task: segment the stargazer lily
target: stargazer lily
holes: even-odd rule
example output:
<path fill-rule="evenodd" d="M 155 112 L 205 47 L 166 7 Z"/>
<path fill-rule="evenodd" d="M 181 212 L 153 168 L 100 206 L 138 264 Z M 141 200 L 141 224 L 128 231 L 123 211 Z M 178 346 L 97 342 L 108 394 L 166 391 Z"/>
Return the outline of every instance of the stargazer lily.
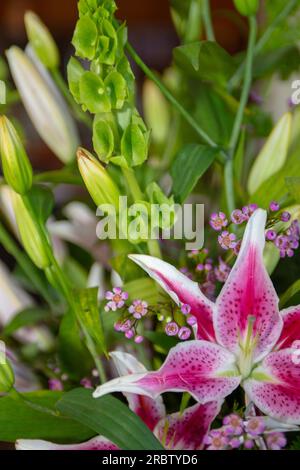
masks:
<path fill-rule="evenodd" d="M 155 399 L 147 396 L 143 396 L 125 392 L 130 409 L 138 415 L 145 423 L 160 441 L 166 449 L 189 450 L 197 450 L 203 448 L 204 444 L 204 440 L 210 428 L 212 422 L 220 411 L 222 401 L 212 401 L 205 404 L 198 403 L 186 409 L 181 413 L 175 413 L 170 415 L 166 415 L 166 411 L 161 397 L 159 396 Z M 102 436 L 97 436 L 86 442 L 78 444 L 64 445 L 56 444 L 42 440 L 35 440 L 19 439 L 16 443 L 16 449 L 21 450 L 119 450 L 116 445 Z M 117 351 L 110 354 L 113 360 L 119 374 L 144 374 L 148 372 L 143 365 L 137 361 L 135 357 L 127 353 Z"/>
<path fill-rule="evenodd" d="M 300 306 L 291 307 L 279 312 L 277 295 L 263 263 L 263 251 L 265 243 L 265 234 L 266 212 L 258 208 L 249 220 L 244 235 L 240 251 L 234 266 L 215 303 L 205 297 L 197 284 L 186 277 L 169 264 L 153 257 L 142 255 L 129 256 L 166 290 L 177 304 L 188 304 L 191 308 L 191 312 L 197 319 L 196 339 L 178 345 L 171 349 L 162 367 L 157 371 L 121 377 L 98 387 L 94 393 L 95 398 L 116 391 L 129 392 L 154 398 L 167 391 L 188 392 L 200 403 L 204 404 L 209 401 L 223 399 L 241 385 L 249 399 L 265 414 L 273 418 L 292 424 L 300 424 L 300 362 L 295 356 L 294 341 L 300 339 Z"/>

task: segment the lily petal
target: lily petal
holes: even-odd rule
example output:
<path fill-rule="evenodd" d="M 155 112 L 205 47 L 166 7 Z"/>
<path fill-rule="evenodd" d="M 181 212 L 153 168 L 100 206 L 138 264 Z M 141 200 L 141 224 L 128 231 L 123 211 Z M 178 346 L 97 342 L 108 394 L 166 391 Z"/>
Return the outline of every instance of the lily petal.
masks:
<path fill-rule="evenodd" d="M 124 394 L 127 399 L 130 409 L 138 415 L 150 429 L 152 431 L 160 420 L 165 417 L 166 413 L 162 398 L 159 395 L 155 400 L 147 396 L 139 395 L 125 392 Z M 114 363 L 120 376 L 138 373 L 143 373 L 147 372 L 146 368 L 132 355 L 124 352 L 116 351 L 110 353 Z"/>
<path fill-rule="evenodd" d="M 98 436 L 93 438 L 86 442 L 78 444 L 71 444 L 65 445 L 57 444 L 44 440 L 40 440 L 20 439 L 16 441 L 15 446 L 17 450 L 63 450 L 61 451 L 70 450 L 83 450 L 87 451 L 98 450 L 120 450 L 117 446 L 103 436 Z"/>
<path fill-rule="evenodd" d="M 239 385 L 241 378 L 235 364 L 235 359 L 234 355 L 218 345 L 204 341 L 193 340 L 186 343 L 180 343 L 171 349 L 162 367 L 157 372 L 152 372 L 129 375 L 115 379 L 100 386 L 96 389 L 93 395 L 96 398 L 117 391 L 135 393 L 148 396 L 154 399 L 160 394 L 168 391 L 181 392 L 187 391 L 198 401 L 202 403 L 222 399 L 233 391 Z"/>
<path fill-rule="evenodd" d="M 277 346 L 277 348 L 281 349 L 291 347 L 294 341 L 300 340 L 300 305 L 296 306 L 290 307 L 281 311 L 281 315 L 283 319 L 283 328 Z"/>
<path fill-rule="evenodd" d="M 197 319 L 197 338 L 211 341 L 215 341 L 215 337 L 212 320 L 214 304 L 201 292 L 198 283 L 191 280 L 171 265 L 157 258 L 145 255 L 129 255 L 129 258 L 132 260 L 148 273 L 170 296 L 178 305 L 183 304 L 188 304 L 191 308 L 191 312 Z"/>
<path fill-rule="evenodd" d="M 222 402 L 214 401 L 203 404 L 197 404 L 184 410 L 184 413 L 174 413 L 161 420 L 155 428 L 154 433 L 166 449 L 181 450 L 196 450 L 200 449 L 213 421 L 220 411 Z"/>
<path fill-rule="evenodd" d="M 279 337 L 282 329 L 282 321 L 278 308 L 278 297 L 263 263 L 263 251 L 265 243 L 265 233 L 266 211 L 258 208 L 251 217 L 247 225 L 238 257 L 234 266 L 217 300 L 214 315 L 214 326 L 218 342 L 235 354 L 240 354 L 240 345 L 245 346 L 247 334 L 251 327 L 251 335 L 250 342 L 252 346 L 252 358 L 257 361 L 261 359 L 272 349 Z M 251 320 L 253 325 L 249 326 Z"/>
<path fill-rule="evenodd" d="M 260 366 L 255 369 L 249 378 L 244 382 L 243 387 L 250 398 L 261 411 L 265 414 L 289 424 L 300 424 L 300 368 L 299 357 L 294 356 L 295 350 L 290 348 L 269 354 L 263 361 Z"/>

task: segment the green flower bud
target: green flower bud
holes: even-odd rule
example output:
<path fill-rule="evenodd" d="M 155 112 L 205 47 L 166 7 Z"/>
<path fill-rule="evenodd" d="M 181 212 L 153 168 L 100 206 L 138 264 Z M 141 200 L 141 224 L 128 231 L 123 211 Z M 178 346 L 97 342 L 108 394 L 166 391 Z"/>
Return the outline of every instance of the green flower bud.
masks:
<path fill-rule="evenodd" d="M 9 362 L 6 356 L 4 343 L 0 340 L 0 393 L 5 393 L 9 392 L 12 388 L 14 384 L 14 373 L 12 367 Z"/>
<path fill-rule="evenodd" d="M 241 15 L 246 16 L 251 16 L 256 14 L 258 10 L 259 6 L 259 0 L 234 0 L 234 3 L 236 8 Z"/>
<path fill-rule="evenodd" d="M 50 75 L 41 62 L 37 58 L 32 49 L 26 50 L 25 54 L 20 48 L 13 46 L 7 52 L 7 56 L 11 72 L 22 100 L 28 114 L 32 122 L 40 136 L 58 158 L 65 163 L 68 163 L 74 159 L 79 140 L 77 130 L 73 119 L 67 106 Z"/>
<path fill-rule="evenodd" d="M 17 193 L 24 194 L 29 191 L 32 185 L 32 168 L 24 147 L 13 125 L 7 117 L 3 116 L 0 119 L 0 149 L 3 171 L 6 181 Z"/>
<path fill-rule="evenodd" d="M 79 170 L 89 193 L 97 206 L 104 204 L 112 204 L 116 209 L 118 211 L 120 193 L 117 187 L 105 168 L 100 163 L 97 159 L 86 150 L 82 148 L 79 148 L 77 154 Z"/>
<path fill-rule="evenodd" d="M 57 68 L 59 64 L 59 54 L 58 49 L 54 40 L 51 34 L 48 29 L 41 20 L 35 13 L 29 11 L 25 13 L 24 19 L 27 35 L 30 43 L 35 53 L 44 66 L 50 69 L 53 68 Z"/>
<path fill-rule="evenodd" d="M 51 265 L 51 261 L 47 247 L 50 245 L 46 235 L 43 231 L 42 227 L 27 203 L 27 199 L 12 191 L 13 206 L 20 236 L 24 247 L 27 253 L 37 267 L 41 269 L 44 269 Z"/>

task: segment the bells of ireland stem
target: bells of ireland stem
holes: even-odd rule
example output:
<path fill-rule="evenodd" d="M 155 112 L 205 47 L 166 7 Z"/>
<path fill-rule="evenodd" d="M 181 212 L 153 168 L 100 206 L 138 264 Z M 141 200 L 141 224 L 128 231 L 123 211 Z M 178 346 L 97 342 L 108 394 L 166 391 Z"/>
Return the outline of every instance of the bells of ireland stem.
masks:
<path fill-rule="evenodd" d="M 234 3 L 236 8 L 241 15 L 246 16 L 251 16 L 256 14 L 259 8 L 259 0 L 234 0 Z"/>
<path fill-rule="evenodd" d="M 16 130 L 10 120 L 4 116 L 0 116 L 0 149 L 3 171 L 6 182 L 18 193 L 23 194 L 29 191 L 32 185 L 32 168 L 24 147 L 18 135 Z"/>
<path fill-rule="evenodd" d="M 62 162 L 66 164 L 75 159 L 76 151 L 79 141 L 77 130 L 74 121 L 66 104 L 47 70 L 39 60 L 30 46 L 26 48 L 26 52 L 15 46 L 11 46 L 6 53 L 12 75 L 26 110 L 32 122 L 40 136 L 45 143 Z"/>
<path fill-rule="evenodd" d="M 2 341 L 0 341 L 0 394 L 9 392 L 12 388 L 14 384 L 15 379 L 13 370 L 7 358 L 6 353 L 5 343 Z"/>
<path fill-rule="evenodd" d="M 38 219 L 32 210 L 28 201 L 27 196 L 23 197 L 13 191 L 12 192 L 12 198 L 14 211 L 21 240 L 28 255 L 36 266 L 41 269 L 45 269 L 51 265 L 51 259 L 49 252 L 50 245 L 47 236 L 42 227 Z"/>
<path fill-rule="evenodd" d="M 58 67 L 59 63 L 59 54 L 57 46 L 50 32 L 46 26 L 36 14 L 30 11 L 26 11 L 24 18 L 26 31 L 28 38 L 30 44 L 34 51 L 36 55 L 45 67 L 49 69 L 53 69 Z"/>
<path fill-rule="evenodd" d="M 85 185 L 92 198 L 97 206 L 104 205 L 104 204 L 112 206 L 112 211 L 118 212 L 120 191 L 104 167 L 93 155 L 83 148 L 79 148 L 77 152 L 78 166 Z M 109 206 L 105 212 L 110 212 Z"/>

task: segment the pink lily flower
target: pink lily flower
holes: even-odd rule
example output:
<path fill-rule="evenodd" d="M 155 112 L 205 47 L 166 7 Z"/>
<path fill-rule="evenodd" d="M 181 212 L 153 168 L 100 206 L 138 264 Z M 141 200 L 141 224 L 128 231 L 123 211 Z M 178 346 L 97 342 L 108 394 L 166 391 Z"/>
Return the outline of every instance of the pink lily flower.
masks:
<path fill-rule="evenodd" d="M 172 266 L 159 259 L 143 255 L 135 255 L 129 256 L 163 287 L 178 305 L 187 304 L 191 306 L 191 314 L 197 318 L 196 339 L 178 345 L 171 349 L 162 367 L 157 371 L 125 376 L 111 381 L 97 388 L 94 394 L 94 398 L 116 391 L 129 392 L 148 396 L 154 399 L 162 393 L 169 391 L 180 392 L 188 392 L 200 403 L 204 404 L 210 401 L 223 399 L 241 385 L 250 399 L 265 415 L 292 424 L 300 424 L 300 361 L 295 360 L 294 341 L 300 339 L 300 306 L 292 307 L 279 312 L 277 295 L 263 263 L 263 251 L 265 243 L 265 234 L 266 212 L 258 208 L 249 219 L 237 259 L 215 303 L 206 298 L 200 290 L 198 284 L 189 279 Z"/>
<path fill-rule="evenodd" d="M 182 413 L 175 413 L 170 415 L 166 415 L 166 411 L 161 397 L 159 396 L 155 399 L 148 397 L 125 392 L 124 394 L 127 399 L 130 409 L 140 417 L 161 442 L 166 449 L 189 450 L 197 450 L 203 447 L 212 422 L 219 412 L 222 404 L 220 401 L 215 401 L 204 404 L 197 404 L 188 408 Z M 65 445 L 61 445 L 42 440 L 35 440 L 19 439 L 16 443 L 16 449 L 21 450 L 119 450 L 116 445 L 102 436 L 97 436 L 86 442 L 78 444 Z M 145 367 L 135 359 L 135 357 L 127 353 L 117 351 L 110 354 L 113 360 L 119 374 L 121 375 L 128 374 L 147 373 Z"/>

